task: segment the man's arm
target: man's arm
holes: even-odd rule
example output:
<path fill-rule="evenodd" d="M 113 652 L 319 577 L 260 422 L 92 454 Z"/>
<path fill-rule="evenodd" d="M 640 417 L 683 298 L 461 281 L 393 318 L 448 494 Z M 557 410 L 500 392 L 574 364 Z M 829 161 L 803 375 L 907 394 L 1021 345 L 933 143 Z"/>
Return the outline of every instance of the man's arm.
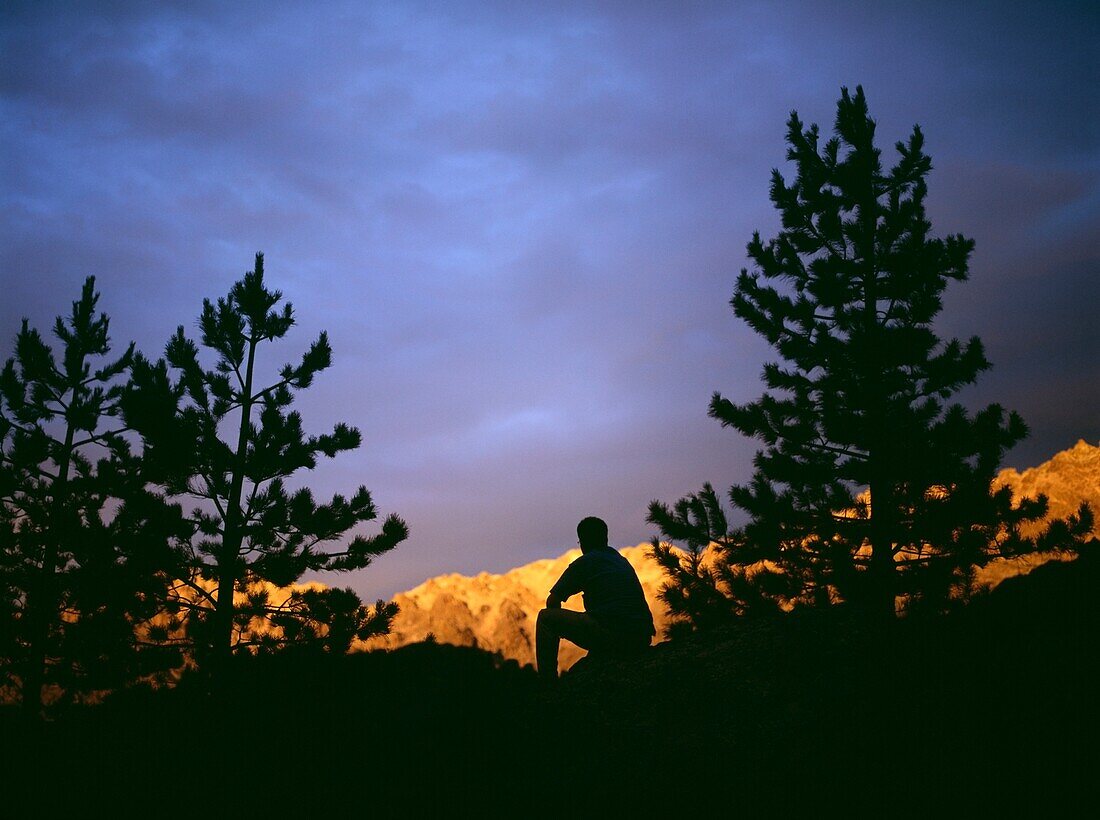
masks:
<path fill-rule="evenodd" d="M 569 565 L 552 588 L 546 601 L 546 608 L 560 609 L 563 602 L 573 595 L 581 591 L 579 581 L 579 574 L 577 568 L 578 559 Z"/>

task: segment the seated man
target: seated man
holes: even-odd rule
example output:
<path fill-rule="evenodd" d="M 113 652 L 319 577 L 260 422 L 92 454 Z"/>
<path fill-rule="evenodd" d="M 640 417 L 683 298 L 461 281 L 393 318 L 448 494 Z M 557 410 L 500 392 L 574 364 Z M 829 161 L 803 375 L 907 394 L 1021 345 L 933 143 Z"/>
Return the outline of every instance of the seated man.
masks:
<path fill-rule="evenodd" d="M 626 655 L 647 648 L 655 632 L 652 616 L 636 573 L 627 560 L 616 550 L 608 546 L 607 524 L 599 518 L 589 517 L 580 522 L 577 529 L 582 555 L 571 563 L 551 590 L 546 602 L 546 608 L 539 612 L 536 625 L 536 660 L 539 674 L 546 679 L 556 679 L 559 642 L 562 637 L 598 655 Z M 584 613 L 561 609 L 561 603 L 578 592 L 583 592 Z"/>

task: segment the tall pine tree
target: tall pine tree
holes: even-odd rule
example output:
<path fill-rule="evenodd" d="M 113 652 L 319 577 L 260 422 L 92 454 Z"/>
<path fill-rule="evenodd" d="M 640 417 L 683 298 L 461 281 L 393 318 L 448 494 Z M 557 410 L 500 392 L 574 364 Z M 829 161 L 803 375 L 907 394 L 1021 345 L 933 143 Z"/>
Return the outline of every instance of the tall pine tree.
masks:
<path fill-rule="evenodd" d="M 187 529 L 179 512 L 146 488 L 139 458 L 133 454 L 118 416 L 125 375 L 135 353 L 132 343 L 118 359 L 110 360 L 109 317 L 95 312 L 99 297 L 89 276 L 67 320 L 59 316 L 52 331 L 64 348 L 59 361 L 42 336 L 25 321 L 15 340 L 15 352 L 0 372 L 0 586 L 4 607 L 0 629 L 0 672 L 21 695 L 28 712 L 39 712 L 46 689 L 67 701 L 85 692 L 115 688 L 136 677 L 179 661 L 142 640 L 158 613 L 174 561 L 171 544 Z"/>
<path fill-rule="evenodd" d="M 692 573 L 661 543 L 654 553 L 670 571 L 670 599 L 689 623 L 701 622 L 676 596 L 711 601 L 703 609 L 739 611 L 758 603 L 860 601 L 882 615 L 894 615 L 896 602 L 937 607 L 970 589 L 976 569 L 996 557 L 1075 546 L 1091 526 L 1087 507 L 1034 540 L 1022 537 L 1019 525 L 1045 515 L 1045 498 L 1013 504 L 1010 489 L 990 490 L 1004 452 L 1027 434 L 1022 419 L 994 404 L 972 414 L 948 400 L 990 366 L 979 339 L 942 341 L 932 327 L 948 283 L 966 281 L 973 242 L 960 235 L 934 238 L 924 205 L 931 164 L 919 126 L 897 148 L 898 162 L 884 171 L 862 88 L 853 95 L 843 88 L 832 138 L 822 143 L 816 124 L 806 129 L 795 112 L 787 122 L 788 158 L 798 170 L 790 183 L 773 170 L 770 195 L 782 218 L 782 231 L 765 243 L 756 232 L 747 247 L 756 271 L 741 270 L 731 304 L 735 313 L 773 346 L 780 360 L 764 365 L 763 378 L 768 391 L 757 401 L 738 405 L 715 392 L 708 411 L 713 418 L 763 443 L 750 484 L 730 488 L 730 501 L 749 515 L 749 523 L 735 532 L 716 532 L 713 491 L 690 496 L 671 508 L 654 501 L 649 516 L 668 538 L 716 544 L 714 566 Z M 745 584 L 762 569 L 766 586 Z"/>
<path fill-rule="evenodd" d="M 308 488 L 289 491 L 285 480 L 316 465 L 319 455 L 331 457 L 360 446 L 360 431 L 340 423 L 329 434 L 306 436 L 299 412 L 289 409 L 297 392 L 308 388 L 317 374 L 331 365 L 331 347 L 323 332 L 296 364 L 286 364 L 271 383 L 261 384 L 261 346 L 283 338 L 294 324 L 293 308 L 265 284 L 262 254 L 257 254 L 254 269 L 233 285 L 226 297 L 204 301 L 199 321 L 202 346 L 213 354 L 214 366 L 209 370 L 200 362 L 200 348 L 179 328 L 167 344 L 165 358 L 153 363 L 137 355 L 133 368 L 133 386 L 123 401 L 127 421 L 143 435 L 149 473 L 171 498 L 192 498 L 195 535 L 183 545 L 186 569 L 173 589 L 171 609 L 179 613 L 196 660 L 222 666 L 236 648 L 270 649 L 306 645 L 333 651 L 345 651 L 354 638 L 387 632 L 396 607 L 381 601 L 371 610 L 349 589 L 308 590 L 273 599 L 269 585 L 284 587 L 299 581 L 305 572 L 356 570 L 407 538 L 407 527 L 397 515 L 387 517 L 376 535 L 348 534 L 353 528 L 378 516 L 368 489 L 362 486 L 349 498 L 336 494 L 328 503 L 317 503 Z"/>

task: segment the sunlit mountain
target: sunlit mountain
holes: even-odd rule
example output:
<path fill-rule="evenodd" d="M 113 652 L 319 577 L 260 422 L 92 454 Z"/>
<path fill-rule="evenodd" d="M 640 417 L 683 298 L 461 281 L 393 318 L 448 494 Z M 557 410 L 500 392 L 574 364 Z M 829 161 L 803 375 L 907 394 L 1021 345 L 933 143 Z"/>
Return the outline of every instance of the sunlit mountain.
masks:
<path fill-rule="evenodd" d="M 1016 496 L 1034 496 L 1042 493 L 1047 495 L 1050 506 L 1049 514 L 1054 517 L 1064 517 L 1076 511 L 1081 501 L 1088 501 L 1094 513 L 1100 516 L 1100 446 L 1093 446 L 1081 439 L 1075 446 L 1059 453 L 1043 464 L 1020 472 L 1010 468 L 1001 471 L 994 486 L 1006 484 L 1012 488 Z"/>

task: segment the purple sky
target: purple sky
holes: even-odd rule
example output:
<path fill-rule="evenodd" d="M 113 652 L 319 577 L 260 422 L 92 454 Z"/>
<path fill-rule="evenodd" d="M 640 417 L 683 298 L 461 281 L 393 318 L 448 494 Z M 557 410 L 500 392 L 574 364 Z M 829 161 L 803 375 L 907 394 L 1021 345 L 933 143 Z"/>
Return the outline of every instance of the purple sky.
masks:
<path fill-rule="evenodd" d="M 411 525 L 411 539 L 362 573 L 325 577 L 374 599 L 443 572 L 499 571 L 570 548 L 578 518 L 601 514 L 619 546 L 649 539 L 645 505 L 653 498 L 672 501 L 708 480 L 721 487 L 748 478 L 756 445 L 706 417 L 713 390 L 742 401 L 758 397 L 768 348 L 733 316 L 727 304 L 753 229 L 772 236 L 778 223 L 767 197 L 769 171 L 784 164 L 784 124 L 790 109 L 830 130 L 841 85 L 864 85 L 884 149 L 921 123 L 934 164 L 928 205 L 936 233 L 961 232 L 977 240 L 970 282 L 949 289 L 939 328 L 944 335 L 981 335 L 994 368 L 962 397 L 971 406 L 997 401 L 1022 413 L 1033 435 L 1008 455 L 1009 466 L 1028 467 L 1082 438 L 1100 440 L 1100 256 L 1100 117 L 1098 111 L 1100 16 L 1088 3 L 280 3 L 176 3 L 7 3 L 0 17 L 0 358 L 7 358 L 21 315 L 44 329 L 94 273 L 119 346 L 130 339 L 155 356 L 178 323 L 193 329 L 203 296 L 222 296 L 262 249 L 270 281 L 295 304 L 300 326 L 272 353 L 274 366 L 296 358 L 321 328 L 330 332 L 336 362 L 299 401 L 308 429 L 319 433 L 341 419 L 362 428 L 364 447 L 320 466 L 309 482 L 322 493 L 368 485 L 383 512 L 399 512 Z"/>

